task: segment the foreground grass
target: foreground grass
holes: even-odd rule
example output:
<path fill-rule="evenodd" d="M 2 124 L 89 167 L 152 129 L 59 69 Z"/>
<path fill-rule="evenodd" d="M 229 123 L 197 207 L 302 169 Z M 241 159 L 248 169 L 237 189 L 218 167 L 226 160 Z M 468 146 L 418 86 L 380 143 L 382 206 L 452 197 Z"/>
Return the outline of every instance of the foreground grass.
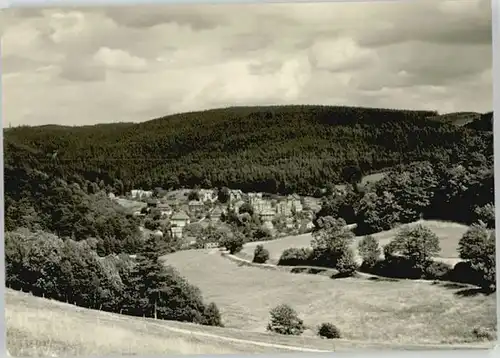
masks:
<path fill-rule="evenodd" d="M 55 301 L 39 298 L 23 293 L 6 290 L 6 316 L 7 348 L 12 356 L 89 356 L 93 355 L 130 354 L 150 355 L 157 354 L 208 354 L 282 352 L 287 350 L 269 347 L 263 347 L 237 342 L 230 342 L 170 331 L 167 325 L 157 324 L 156 321 L 90 310 Z"/>
<path fill-rule="evenodd" d="M 321 352 L 351 350 L 360 348 L 369 349 L 450 349 L 451 346 L 436 346 L 432 347 L 410 346 L 399 347 L 391 344 L 376 344 L 361 341 L 335 340 L 324 340 L 312 337 L 296 337 L 245 331 L 228 328 L 210 327 L 178 322 L 136 318 L 86 309 L 67 304 L 35 297 L 25 293 L 6 290 L 6 311 L 7 345 L 10 354 L 14 356 L 96 356 L 118 354 L 122 355 L 175 354 L 275 353 L 296 352 Z M 489 345 L 452 346 L 451 348 L 489 348 Z"/>
<path fill-rule="evenodd" d="M 439 254 L 440 261 L 445 261 L 451 264 L 455 264 L 458 260 L 458 254 L 457 250 L 459 241 L 468 229 L 468 226 L 456 223 L 423 220 L 418 222 L 407 224 L 409 226 L 414 226 L 418 224 L 423 224 L 432 230 L 440 239 L 441 252 Z M 312 239 L 312 234 L 308 233 L 302 235 L 290 236 L 283 238 L 270 241 L 247 243 L 238 255 L 247 259 L 252 259 L 255 248 L 258 244 L 262 244 L 270 252 L 270 263 L 277 263 L 282 253 L 285 249 L 293 247 L 298 248 L 305 247 L 309 247 Z M 400 229 L 396 228 L 391 230 L 374 234 L 373 237 L 377 239 L 381 247 L 389 243 L 396 236 Z M 353 249 L 357 250 L 357 243 L 362 239 L 362 235 L 354 240 Z"/>
<path fill-rule="evenodd" d="M 239 266 L 215 253 L 203 250 L 179 252 L 165 257 L 166 262 L 174 266 L 191 282 L 200 288 L 207 300 L 215 301 L 221 310 L 226 326 L 257 332 L 264 331 L 268 321 L 270 308 L 285 302 L 296 309 L 309 328 L 303 335 L 312 336 L 317 325 L 326 321 L 334 322 L 340 329 L 345 339 L 401 344 L 444 343 L 473 342 L 477 340 L 472 331 L 474 327 L 496 330 L 496 306 L 495 295 L 489 296 L 477 295 L 473 297 L 464 297 L 468 292 L 463 289 L 424 282 L 401 281 L 397 282 L 354 279 L 332 279 L 322 276 L 296 274 Z"/>

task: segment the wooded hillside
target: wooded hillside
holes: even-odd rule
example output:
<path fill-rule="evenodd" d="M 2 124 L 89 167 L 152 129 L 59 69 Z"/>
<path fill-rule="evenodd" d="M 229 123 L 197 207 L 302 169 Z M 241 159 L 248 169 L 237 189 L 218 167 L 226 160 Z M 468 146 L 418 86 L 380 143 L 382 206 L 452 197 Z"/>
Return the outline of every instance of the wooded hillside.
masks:
<path fill-rule="evenodd" d="M 448 163 L 458 163 L 469 160 L 472 153 L 479 153 L 490 159 L 492 155 L 492 134 L 427 119 L 438 114 L 434 112 L 363 108 L 315 106 L 278 106 L 274 107 L 239 107 L 173 115 L 137 124 L 126 123 L 76 127 L 50 126 L 12 128 L 4 132 L 6 195 L 16 191 L 15 172 L 23 165 L 66 178 L 76 175 L 93 182 L 103 182 L 121 190 L 136 188 L 150 189 L 159 186 L 166 188 L 191 187 L 198 185 L 209 187 L 226 186 L 250 191 L 313 194 L 329 183 L 342 183 L 342 172 L 345 167 L 355 163 L 366 175 L 399 164 L 421 161 Z"/>

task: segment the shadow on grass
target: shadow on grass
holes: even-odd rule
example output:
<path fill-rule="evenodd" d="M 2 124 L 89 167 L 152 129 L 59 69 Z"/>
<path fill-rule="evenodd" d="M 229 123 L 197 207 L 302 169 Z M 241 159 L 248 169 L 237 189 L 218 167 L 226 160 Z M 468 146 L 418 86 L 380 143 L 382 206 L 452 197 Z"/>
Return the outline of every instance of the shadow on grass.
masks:
<path fill-rule="evenodd" d="M 494 292 L 478 287 L 471 287 L 470 284 L 454 282 L 433 282 L 433 285 L 449 289 L 450 290 L 456 290 L 453 295 L 460 297 L 473 297 L 481 295 L 488 296 L 493 294 Z"/>
<path fill-rule="evenodd" d="M 383 277 L 373 276 L 373 277 L 366 278 L 371 281 L 389 282 L 398 282 L 401 280 L 396 278 Z"/>
<path fill-rule="evenodd" d="M 451 289 L 456 290 L 454 289 L 459 289 L 470 288 L 470 285 L 461 283 L 449 282 L 443 282 L 435 281 L 431 284 L 436 285 L 437 285 L 444 288 Z"/>
<path fill-rule="evenodd" d="M 452 290 L 457 290 L 453 294 L 459 297 L 472 297 L 480 295 L 488 296 L 494 293 L 490 291 L 483 288 L 477 287 L 473 287 L 469 284 L 462 283 L 446 282 L 435 282 L 432 284 L 445 288 Z"/>
<path fill-rule="evenodd" d="M 492 294 L 492 292 L 488 292 L 481 288 L 468 288 L 466 289 L 465 289 L 455 292 L 455 295 L 461 297 L 472 297 L 476 296 L 481 295 L 487 296 Z"/>
<path fill-rule="evenodd" d="M 311 274 L 315 275 L 318 274 L 323 273 L 329 269 L 324 268 L 320 268 L 300 267 L 295 267 L 290 270 L 291 273 L 298 273 Z"/>

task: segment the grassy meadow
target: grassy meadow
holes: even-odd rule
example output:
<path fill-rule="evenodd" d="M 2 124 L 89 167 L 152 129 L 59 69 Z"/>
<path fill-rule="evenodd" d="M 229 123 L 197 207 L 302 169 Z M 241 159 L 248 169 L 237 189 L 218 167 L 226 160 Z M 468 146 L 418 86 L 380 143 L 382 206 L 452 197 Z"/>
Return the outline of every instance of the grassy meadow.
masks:
<path fill-rule="evenodd" d="M 193 329 L 196 325 L 174 322 L 138 318 L 82 308 L 52 300 L 34 297 L 29 294 L 10 290 L 6 290 L 6 311 L 7 345 L 10 354 L 14 356 L 86 356 L 97 355 L 101 356 L 116 354 L 125 355 L 138 354 L 142 355 L 165 354 L 230 354 L 291 352 L 284 347 L 273 347 L 273 336 L 253 337 L 257 342 L 239 341 L 237 337 L 231 342 L 231 334 L 226 338 L 208 334 Z M 199 326 L 206 330 L 212 327 Z"/>
<path fill-rule="evenodd" d="M 300 352 L 321 352 L 376 348 L 397 349 L 402 347 L 389 343 L 374 343 L 341 339 L 335 340 L 325 340 L 312 337 L 302 337 L 284 336 L 267 333 L 249 332 L 229 328 L 211 327 L 179 322 L 144 319 L 86 309 L 55 301 L 35 297 L 30 294 L 6 290 L 6 310 L 7 348 L 11 356 L 45 356 L 49 357 L 64 356 L 127 355 L 138 354 L 142 355 L 165 354 L 242 354 Z M 405 345 L 403 349 L 443 349 L 450 346 L 430 346 Z M 478 344 L 458 345 L 457 348 L 489 348 L 487 342 Z"/>
<path fill-rule="evenodd" d="M 309 328 L 303 336 L 314 336 L 316 326 L 323 322 L 332 322 L 339 327 L 345 339 L 396 344 L 430 344 L 472 342 L 477 340 L 472 331 L 476 326 L 493 331 L 496 326 L 496 296 L 473 295 L 473 291 L 456 285 L 434 284 L 430 282 L 392 281 L 352 278 L 335 280 L 319 275 L 298 274 L 241 266 L 219 255 L 217 251 L 199 250 L 179 252 L 164 257 L 166 263 L 174 266 L 191 282 L 199 287 L 207 300 L 214 301 L 220 309 L 226 326 L 254 332 L 264 332 L 269 318 L 269 310 L 278 304 L 287 303 L 297 310 Z"/>

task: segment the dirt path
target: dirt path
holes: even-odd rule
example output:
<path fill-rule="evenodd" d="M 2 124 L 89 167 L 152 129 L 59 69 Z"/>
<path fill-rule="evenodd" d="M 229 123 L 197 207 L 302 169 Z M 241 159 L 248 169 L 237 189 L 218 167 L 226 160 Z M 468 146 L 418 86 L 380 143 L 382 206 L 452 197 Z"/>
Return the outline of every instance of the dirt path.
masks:
<path fill-rule="evenodd" d="M 373 343 L 365 341 L 356 341 L 339 339 L 338 342 L 345 344 L 351 342 L 354 346 L 351 348 L 342 348 L 341 351 L 355 350 L 357 345 L 363 345 L 381 348 L 411 350 L 445 349 L 490 349 L 494 346 L 492 342 L 482 343 L 484 342 L 463 344 L 432 344 L 410 345 L 386 343 Z M 165 325 L 149 322 L 149 324 L 162 327 L 173 332 L 215 339 L 229 342 L 240 343 L 272 348 L 302 352 L 325 353 L 330 353 L 336 350 L 324 350 L 277 344 L 255 341 L 222 336 L 214 334 L 177 328 Z"/>
<path fill-rule="evenodd" d="M 184 329 L 176 328 L 166 325 L 159 324 L 151 322 L 148 322 L 148 325 L 152 325 L 164 328 L 173 332 L 201 337 L 211 338 L 223 341 L 247 344 L 265 347 L 281 349 L 304 352 L 323 353 L 331 352 L 333 351 L 315 349 L 284 345 L 241 339 L 229 337 L 208 333 L 188 330 L 189 329 Z"/>

